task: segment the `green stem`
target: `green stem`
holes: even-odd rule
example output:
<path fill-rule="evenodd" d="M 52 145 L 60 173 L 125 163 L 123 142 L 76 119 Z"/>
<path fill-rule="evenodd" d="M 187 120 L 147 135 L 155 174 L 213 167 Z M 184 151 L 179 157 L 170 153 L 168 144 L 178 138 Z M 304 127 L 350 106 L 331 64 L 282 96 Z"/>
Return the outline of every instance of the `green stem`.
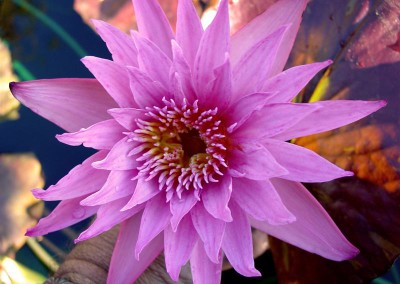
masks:
<path fill-rule="evenodd" d="M 51 29 L 68 45 L 72 48 L 79 57 L 83 57 L 87 55 L 87 53 L 69 34 L 57 23 L 41 11 L 35 7 L 24 0 L 11 0 L 16 4 L 25 9 L 35 16 Z"/>
<path fill-rule="evenodd" d="M 29 247 L 33 252 L 51 272 L 56 272 L 59 267 L 59 265 L 47 252 L 37 241 L 35 238 L 28 238 L 27 240 L 27 244 Z"/>
<path fill-rule="evenodd" d="M 18 76 L 22 81 L 33 80 L 35 79 L 35 77 L 20 61 L 16 60 L 14 60 L 12 64 L 14 69 L 18 75 Z"/>

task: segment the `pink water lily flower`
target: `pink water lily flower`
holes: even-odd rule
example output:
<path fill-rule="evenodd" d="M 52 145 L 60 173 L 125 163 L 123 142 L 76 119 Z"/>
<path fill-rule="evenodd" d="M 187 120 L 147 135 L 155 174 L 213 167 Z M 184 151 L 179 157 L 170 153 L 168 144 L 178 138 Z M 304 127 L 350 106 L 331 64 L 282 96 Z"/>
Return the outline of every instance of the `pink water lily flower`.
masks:
<path fill-rule="evenodd" d="M 107 283 L 132 283 L 160 253 L 164 252 L 167 271 L 173 280 L 177 280 L 182 266 L 190 261 L 194 283 L 220 283 L 222 257 L 226 256 L 236 271 L 245 276 L 260 276 L 253 264 L 251 226 L 310 252 L 338 261 L 354 257 L 359 252 L 343 235 L 326 212 L 300 182 L 323 182 L 352 175 L 309 150 L 286 142 L 290 139 L 333 129 L 361 119 L 385 105 L 383 101 L 326 101 L 300 104 L 290 102 L 317 72 L 329 65 L 329 61 L 294 67 L 282 72 L 295 38 L 307 0 L 280 0 L 230 38 L 227 0 L 223 0 L 213 22 L 204 31 L 191 0 L 179 0 L 175 35 L 156 0 L 133 0 L 139 31 L 128 35 L 101 21 L 93 22 L 111 52 L 113 61 L 87 56 L 82 60 L 96 79 L 58 79 L 11 83 L 12 93 L 25 105 L 69 132 L 56 137 L 63 143 L 94 148 L 99 151 L 76 167 L 56 184 L 46 190 L 34 189 L 34 195 L 43 200 L 62 200 L 53 212 L 28 231 L 29 236 L 43 235 L 71 225 L 96 214 L 93 224 L 77 238 L 77 242 L 91 238 L 121 223 L 121 228 L 111 261 Z"/>

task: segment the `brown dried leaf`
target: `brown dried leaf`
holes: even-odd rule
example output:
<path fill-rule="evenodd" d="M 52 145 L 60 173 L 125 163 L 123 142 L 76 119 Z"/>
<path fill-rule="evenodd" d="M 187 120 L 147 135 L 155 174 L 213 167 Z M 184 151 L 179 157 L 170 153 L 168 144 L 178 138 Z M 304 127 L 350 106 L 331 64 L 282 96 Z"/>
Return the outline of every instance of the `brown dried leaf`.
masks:
<path fill-rule="evenodd" d="M 13 74 L 11 60 L 11 56 L 9 51 L 5 44 L 0 40 L 0 59 L 1 57 L 0 64 L 0 121 L 7 119 L 14 119 L 18 118 L 18 114 L 17 110 L 19 106 L 19 102 L 13 97 L 9 89 L 9 81 L 16 81 L 19 79 Z"/>
<path fill-rule="evenodd" d="M 37 159 L 32 154 L 2 154 L 0 157 L 0 218 L 1 222 L 0 231 L 0 254 L 4 254 L 12 247 L 19 247 L 26 241 L 24 236 L 26 229 L 34 225 L 37 221 L 29 215 L 27 209 L 38 202 L 31 193 L 31 188 L 41 187 L 45 184 L 41 172 L 41 166 Z"/>

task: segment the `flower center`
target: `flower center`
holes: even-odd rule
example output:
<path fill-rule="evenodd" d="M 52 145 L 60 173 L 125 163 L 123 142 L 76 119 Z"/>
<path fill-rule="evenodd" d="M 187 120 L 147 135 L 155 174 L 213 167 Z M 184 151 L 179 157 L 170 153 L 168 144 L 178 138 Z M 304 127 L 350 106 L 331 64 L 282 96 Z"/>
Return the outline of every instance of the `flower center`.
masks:
<path fill-rule="evenodd" d="M 183 151 L 184 156 L 183 157 L 183 162 L 186 166 L 190 164 L 190 159 L 197 154 L 204 153 L 206 153 L 207 146 L 203 140 L 200 137 L 199 131 L 195 129 L 191 129 L 189 132 L 185 133 L 180 133 L 179 136 Z"/>
<path fill-rule="evenodd" d="M 136 121 L 138 128 L 130 134 L 132 140 L 138 142 L 138 146 L 132 151 L 136 156 L 137 161 L 142 161 L 137 178 L 142 178 L 148 181 L 154 178 L 158 178 L 159 188 L 171 192 L 170 196 L 175 192 L 180 196 L 182 191 L 194 189 L 196 196 L 206 183 L 217 182 L 227 166 L 226 160 L 228 143 L 227 132 L 217 114 L 219 109 L 203 110 L 198 107 L 196 102 L 190 106 L 185 100 L 180 107 L 172 100 L 163 100 L 165 107 L 152 107 L 146 108 L 146 119 L 140 119 Z"/>

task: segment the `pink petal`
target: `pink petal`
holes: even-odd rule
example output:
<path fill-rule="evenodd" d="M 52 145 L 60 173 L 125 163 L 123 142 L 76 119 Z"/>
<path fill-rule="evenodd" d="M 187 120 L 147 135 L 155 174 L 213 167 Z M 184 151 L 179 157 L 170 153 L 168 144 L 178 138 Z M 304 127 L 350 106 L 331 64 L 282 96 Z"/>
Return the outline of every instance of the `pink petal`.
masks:
<path fill-rule="evenodd" d="M 269 101 L 272 95 L 271 93 L 255 93 L 243 97 L 230 106 L 228 110 L 226 110 L 223 114 L 226 125 L 231 125 L 235 124 L 235 127 L 238 128 L 246 121 L 253 112 L 260 110 L 264 107 L 267 101 Z"/>
<path fill-rule="evenodd" d="M 112 55 L 113 61 L 119 64 L 127 66 L 138 66 L 137 57 L 137 51 L 132 39 L 125 33 L 114 27 L 105 22 L 93 19 L 92 22 L 96 28 L 97 32 L 106 43 L 108 48 Z"/>
<path fill-rule="evenodd" d="M 173 281 L 178 281 L 180 271 L 182 266 L 186 264 L 190 257 L 193 249 L 198 239 L 197 233 L 194 228 L 191 220 L 190 216 L 185 216 L 182 220 L 181 224 L 176 232 L 174 232 L 171 226 L 167 226 L 164 232 L 164 250 L 166 267 L 167 271 L 171 277 Z"/>
<path fill-rule="evenodd" d="M 184 98 L 186 98 L 192 104 L 197 98 L 193 87 L 192 74 L 188 63 L 185 58 L 182 49 L 173 39 L 172 44 L 173 60 L 173 64 L 170 71 L 170 80 L 172 84 L 175 101 L 178 103 L 182 103 Z"/>
<path fill-rule="evenodd" d="M 133 30 L 131 34 L 135 42 L 136 46 L 138 50 L 138 56 L 139 66 L 140 70 L 145 72 L 153 81 L 157 81 L 161 83 L 165 89 L 169 89 L 169 71 L 172 63 L 170 58 L 165 55 L 163 51 L 157 46 L 155 44 L 144 37 L 140 36 L 141 35 Z"/>
<path fill-rule="evenodd" d="M 132 67 L 128 67 L 130 80 L 130 86 L 134 96 L 136 102 L 143 110 L 145 107 L 149 107 L 161 105 L 163 97 L 170 98 L 171 96 L 167 90 L 158 82 L 154 81 L 145 73 L 136 68 Z"/>
<path fill-rule="evenodd" d="M 236 66 L 242 56 L 253 46 L 280 27 L 290 25 L 289 29 L 285 34 L 280 48 L 274 61 L 270 74 L 274 75 L 282 71 L 293 45 L 301 20 L 302 14 L 307 4 L 307 0 L 280 0 L 233 35 L 231 41 L 232 41 L 230 55 L 231 53 L 232 66 Z"/>
<path fill-rule="evenodd" d="M 225 254 L 230 263 L 236 271 L 243 275 L 248 277 L 261 276 L 260 272 L 254 267 L 253 250 L 251 228 L 246 216 L 237 204 L 233 201 L 231 201 L 230 206 L 232 210 L 233 220 L 232 222 L 226 224 L 222 247 Z"/>
<path fill-rule="evenodd" d="M 387 105 L 385 101 L 362 101 L 334 100 L 332 101 L 322 101 L 309 104 L 310 105 L 317 106 L 319 109 L 306 116 L 302 119 L 297 121 L 293 126 L 281 133 L 277 133 L 274 138 L 282 140 L 290 140 L 290 139 L 318 133 L 334 129 L 351 123 L 361 119 Z"/>
<path fill-rule="evenodd" d="M 348 176 L 352 176 L 353 172 L 346 171 L 338 167 L 320 156 L 314 152 L 302 147 L 290 143 L 269 139 L 263 142 L 263 144 L 272 154 L 280 165 L 290 172 L 286 175 L 281 177 L 282 178 L 294 181 L 305 182 L 326 182 L 338 178 Z"/>
<path fill-rule="evenodd" d="M 186 59 L 188 62 L 190 67 L 193 68 L 193 66 L 197 51 L 199 47 L 200 41 L 203 34 L 203 29 L 199 18 L 196 10 L 191 0 L 179 0 L 178 3 L 177 16 L 176 35 L 176 39 L 180 46 L 181 46 Z"/>
<path fill-rule="evenodd" d="M 265 221 L 272 225 L 278 225 L 287 224 L 295 221 L 296 217 L 286 208 L 274 187 L 269 180 L 260 181 L 256 181 L 243 178 L 233 178 L 233 190 L 232 199 L 248 214 L 257 220 Z"/>
<path fill-rule="evenodd" d="M 137 128 L 136 120 L 139 119 L 143 119 L 145 116 L 146 111 L 141 109 L 131 108 L 114 108 L 116 109 L 112 109 L 108 110 L 108 113 L 122 126 L 128 130 L 133 130 Z"/>
<path fill-rule="evenodd" d="M 253 46 L 240 58 L 232 72 L 233 92 L 233 96 L 234 100 L 240 99 L 242 97 L 249 94 L 261 91 L 262 87 L 270 76 L 274 66 L 273 67 L 274 60 L 282 45 L 282 41 L 286 33 L 290 28 L 286 26 L 283 26 L 272 33 L 262 40 L 258 42 Z"/>
<path fill-rule="evenodd" d="M 14 96 L 23 104 L 36 113 L 51 121 L 69 132 L 74 132 L 98 122 L 110 118 L 106 111 L 110 108 L 116 107 L 116 104 L 99 83 L 94 79 L 49 79 L 47 80 L 39 80 L 14 83 L 10 83 L 10 88 Z"/>
<path fill-rule="evenodd" d="M 229 52 L 229 39 L 230 41 L 229 30 L 228 0 L 222 0 L 217 13 L 212 23 L 208 27 L 204 33 L 195 59 L 193 72 L 194 78 L 194 84 L 198 94 L 204 92 L 204 88 L 213 78 L 213 71 L 217 67 L 222 65 L 226 58 L 226 53 Z"/>
<path fill-rule="evenodd" d="M 142 35 L 153 42 L 167 55 L 171 58 L 171 41 L 174 37 L 172 30 L 170 26 L 167 18 L 159 4 L 156 0 L 132 0 L 139 32 Z"/>
<path fill-rule="evenodd" d="M 134 100 L 132 92 L 129 86 L 129 81 L 128 72 L 125 66 L 121 65 L 109 60 L 104 59 L 91 56 L 88 56 L 81 59 L 83 63 L 102 85 L 109 94 L 117 103 L 121 107 L 133 107 L 137 106 Z"/>
<path fill-rule="evenodd" d="M 331 260 L 340 261 L 352 258 L 359 253 L 358 249 L 353 246 L 343 235 L 326 212 L 314 197 L 310 194 L 306 188 L 299 183 L 280 179 L 273 179 L 273 184 L 278 192 L 287 208 L 296 216 L 296 221 L 286 225 L 274 226 L 264 222 L 251 220 L 252 226 L 293 245 Z"/>
<path fill-rule="evenodd" d="M 79 236 L 74 242 L 77 243 L 89 239 L 98 235 L 112 228 L 116 225 L 120 223 L 138 213 L 144 208 L 144 205 L 136 207 L 126 211 L 121 212 L 120 210 L 126 203 L 128 198 L 123 198 L 100 206 L 97 212 L 95 221 L 90 225 L 88 229 L 82 232 Z"/>
<path fill-rule="evenodd" d="M 288 173 L 286 169 L 279 165 L 269 151 L 265 147 L 260 144 L 256 143 L 240 143 L 240 149 L 236 149 L 232 150 L 229 158 L 230 170 L 230 175 L 237 177 L 245 177 L 249 179 L 258 180 L 265 180 L 270 178 L 284 175 Z"/>
<path fill-rule="evenodd" d="M 99 170 L 95 169 L 91 166 L 92 162 L 105 157 L 108 151 L 99 151 L 84 161 L 82 164 L 75 167 L 65 176 L 54 185 L 50 186 L 47 190 L 37 189 L 32 190 L 33 194 L 36 198 L 48 201 L 61 200 L 76 198 L 99 190 L 103 185 L 106 180 L 108 175 L 108 171 Z M 86 186 L 82 186 L 83 183 Z"/>
<path fill-rule="evenodd" d="M 108 176 L 107 180 L 101 188 L 101 189 L 94 193 L 90 195 L 81 201 L 81 205 L 88 206 L 93 206 L 105 204 L 113 201 L 133 194 L 136 187 L 137 182 L 136 180 L 132 180 L 136 173 L 135 171 L 111 171 Z"/>
<path fill-rule="evenodd" d="M 201 195 L 204 207 L 212 216 L 223 221 L 227 222 L 231 222 L 232 220 L 231 212 L 228 206 L 232 191 L 232 179 L 230 175 L 226 174 L 216 183 L 214 182 L 209 183 L 204 189 Z"/>
<path fill-rule="evenodd" d="M 129 154 L 136 145 L 135 143 L 129 142 L 127 136 L 115 144 L 114 146 L 105 158 L 102 160 L 92 163 L 92 166 L 97 169 L 116 170 L 130 170 L 135 169 L 140 165 L 134 157 L 129 156 Z"/>
<path fill-rule="evenodd" d="M 143 272 L 163 250 L 163 238 L 162 234 L 156 237 L 142 252 L 139 261 L 134 256 L 134 248 L 137 241 L 140 222 L 141 214 L 137 214 L 122 223 L 116 244 L 112 255 L 110 267 L 107 280 L 107 284 L 122 283 L 134 283 Z"/>
<path fill-rule="evenodd" d="M 300 93 L 300 92 L 317 73 L 332 63 L 331 59 L 326 61 L 314 63 L 305 65 L 296 66 L 279 73 L 275 76 L 266 81 L 264 85 L 261 89 L 262 91 L 267 92 L 274 93 L 268 102 L 271 103 L 289 102 Z"/>
<path fill-rule="evenodd" d="M 147 181 L 140 178 L 139 178 L 136 186 L 135 191 L 128 203 L 127 203 L 122 210 L 127 210 L 139 204 L 141 204 L 147 201 L 155 196 L 161 192 L 158 188 L 158 183 L 153 180 Z"/>
<path fill-rule="evenodd" d="M 242 125 L 242 126 L 236 129 L 234 133 L 234 137 L 239 138 L 243 138 L 252 140 L 262 138 L 276 136 L 286 131 L 299 122 L 304 120 L 305 117 L 311 113 L 315 112 L 321 107 L 316 104 L 310 104 L 280 103 L 278 104 L 268 104 L 258 111 L 253 112 Z"/>
<path fill-rule="evenodd" d="M 226 53 L 226 57 L 224 63 L 213 70 L 214 78 L 208 85 L 206 89 L 208 92 L 202 92 L 198 93 L 199 102 L 200 106 L 204 107 L 209 109 L 217 107 L 220 111 L 225 109 L 231 101 L 232 95 L 232 89 L 231 70 L 229 58 L 228 53 Z"/>
<path fill-rule="evenodd" d="M 225 228 L 225 222 L 215 218 L 210 215 L 205 209 L 202 204 L 199 203 L 194 206 L 190 212 L 191 214 L 193 224 L 202 241 L 204 242 L 204 248 L 208 257 L 211 261 L 215 263 L 219 263 L 220 259 L 220 252 L 222 240 Z"/>
<path fill-rule="evenodd" d="M 174 232 L 175 231 L 176 231 L 179 224 L 182 219 L 193 207 L 197 202 L 198 201 L 195 196 L 192 192 L 184 192 L 183 191 L 181 199 L 175 194 L 170 201 L 170 210 L 172 214 L 171 221 L 171 226 Z"/>
<path fill-rule="evenodd" d="M 125 136 L 123 133 L 125 129 L 118 124 L 114 119 L 102 121 L 91 126 L 72 133 L 64 133 L 55 137 L 61 142 L 73 146 L 78 146 L 82 144 L 86 147 L 89 147 L 100 150 L 101 149 L 109 150 L 120 140 Z"/>
<path fill-rule="evenodd" d="M 61 201 L 53 211 L 47 216 L 39 220 L 38 224 L 34 227 L 27 230 L 26 235 L 29 236 L 39 236 L 47 234 L 67 227 L 77 223 L 95 214 L 99 208 L 98 206 L 92 207 L 85 207 L 80 205 L 80 201 L 82 200 L 82 196 L 77 198 L 71 199 Z"/>
<path fill-rule="evenodd" d="M 204 248 L 201 240 L 198 240 L 197 244 L 193 250 L 192 255 L 190 260 L 192 276 L 194 284 L 205 284 L 203 283 L 212 284 L 219 284 L 221 280 L 222 259 L 221 252 L 219 252 L 218 257 L 218 263 L 211 262 L 208 258 Z"/>
<path fill-rule="evenodd" d="M 162 231 L 163 231 L 168 224 L 170 220 L 171 214 L 169 208 L 169 206 L 166 202 L 164 194 L 160 194 L 149 201 L 146 204 L 141 221 L 138 239 L 136 245 L 135 249 L 135 253 L 136 259 L 139 259 L 139 255 L 144 248 Z"/>

